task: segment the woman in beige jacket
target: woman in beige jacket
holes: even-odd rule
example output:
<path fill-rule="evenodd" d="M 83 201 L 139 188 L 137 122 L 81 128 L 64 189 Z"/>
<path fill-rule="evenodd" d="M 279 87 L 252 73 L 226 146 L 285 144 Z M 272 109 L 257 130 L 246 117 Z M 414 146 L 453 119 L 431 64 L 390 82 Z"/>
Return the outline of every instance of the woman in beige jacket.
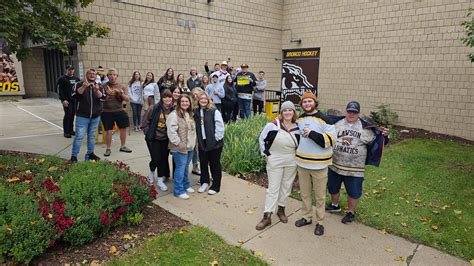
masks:
<path fill-rule="evenodd" d="M 174 195 L 182 199 L 189 199 L 189 195 L 185 192 L 193 193 L 194 189 L 191 188 L 188 176 L 188 168 L 189 164 L 192 159 L 196 142 L 196 126 L 193 118 L 192 101 L 189 95 L 183 94 L 178 98 L 176 107 L 174 111 L 170 113 L 166 121 L 167 133 L 169 140 L 169 146 L 175 165 L 173 177 L 174 183 Z"/>

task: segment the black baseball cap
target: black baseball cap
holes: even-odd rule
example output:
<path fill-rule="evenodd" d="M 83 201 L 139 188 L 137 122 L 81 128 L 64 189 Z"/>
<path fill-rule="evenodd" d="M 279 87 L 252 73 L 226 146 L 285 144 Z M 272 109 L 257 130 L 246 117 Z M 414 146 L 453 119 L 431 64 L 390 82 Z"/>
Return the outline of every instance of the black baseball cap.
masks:
<path fill-rule="evenodd" d="M 346 111 L 350 111 L 358 113 L 360 113 L 360 106 L 359 102 L 355 101 L 352 101 L 347 104 Z"/>
<path fill-rule="evenodd" d="M 66 70 L 73 69 L 75 69 L 73 65 L 66 65 Z"/>

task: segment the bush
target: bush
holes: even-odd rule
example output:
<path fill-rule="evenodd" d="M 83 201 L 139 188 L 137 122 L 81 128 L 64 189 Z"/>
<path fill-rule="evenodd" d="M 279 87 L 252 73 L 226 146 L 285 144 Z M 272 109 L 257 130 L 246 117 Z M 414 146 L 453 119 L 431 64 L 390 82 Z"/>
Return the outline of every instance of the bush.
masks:
<path fill-rule="evenodd" d="M 377 124 L 379 126 L 389 127 L 393 125 L 397 122 L 398 118 L 398 114 L 390 108 L 390 105 L 386 104 L 382 104 L 378 106 L 376 106 L 377 110 L 378 111 L 372 112 L 371 111 L 370 118 L 373 123 Z"/>
<path fill-rule="evenodd" d="M 17 262 L 27 263 L 34 257 L 41 254 L 48 248 L 53 246 L 61 240 L 74 245 L 84 244 L 105 233 L 112 227 L 130 221 L 137 222 L 143 209 L 156 195 L 156 189 L 147 183 L 146 178 L 133 173 L 129 173 L 126 165 L 119 163 L 115 165 L 105 162 L 82 162 L 72 166 L 60 158 L 49 156 L 41 156 L 4 154 L 0 154 L 0 208 L 0 259 L 5 260 L 13 258 Z"/>
<path fill-rule="evenodd" d="M 237 122 L 227 125 L 225 134 L 223 154 L 221 159 L 224 170 L 225 171 L 231 174 L 240 174 L 245 175 L 249 173 L 258 173 L 264 171 L 266 163 L 264 157 L 260 155 L 258 140 L 260 134 L 267 121 L 266 117 L 262 115 L 258 115 L 247 119 L 239 120 Z"/>
<path fill-rule="evenodd" d="M 144 178 L 136 175 L 129 175 L 127 166 L 119 162 L 118 167 L 110 167 L 109 163 L 102 161 L 98 162 L 86 162 L 79 164 L 75 164 L 65 176 L 61 184 L 61 194 L 67 203 L 67 214 L 73 217 L 79 217 L 75 221 L 75 225 L 64 234 L 64 240 L 69 243 L 75 245 L 81 245 L 91 241 L 97 236 L 109 231 L 110 227 L 120 225 L 129 220 L 128 216 L 134 216 L 142 210 L 153 198 L 149 187 Z"/>

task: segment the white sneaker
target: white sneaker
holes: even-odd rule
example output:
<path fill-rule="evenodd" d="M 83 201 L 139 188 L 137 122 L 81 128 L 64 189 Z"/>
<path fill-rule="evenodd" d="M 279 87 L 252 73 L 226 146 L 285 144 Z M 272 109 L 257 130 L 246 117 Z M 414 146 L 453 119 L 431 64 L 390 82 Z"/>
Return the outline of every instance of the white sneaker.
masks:
<path fill-rule="evenodd" d="M 155 179 L 154 172 L 150 172 L 148 176 L 147 177 L 148 182 L 151 184 L 153 184 Z"/>
<path fill-rule="evenodd" d="M 208 194 L 211 195 L 213 195 L 217 193 L 217 192 L 211 189 L 209 191 L 208 189 Z"/>
<path fill-rule="evenodd" d="M 178 195 L 179 198 L 184 199 L 186 200 L 190 198 L 189 195 L 188 195 L 185 193 Z"/>
<path fill-rule="evenodd" d="M 168 188 L 164 183 L 164 179 L 163 177 L 159 177 L 158 179 L 157 177 L 157 185 L 161 191 L 167 191 L 168 189 Z"/>
<path fill-rule="evenodd" d="M 190 187 L 185 190 L 189 193 L 193 193 L 196 191 L 191 187 Z"/>
<path fill-rule="evenodd" d="M 203 183 L 198 190 L 199 193 L 202 193 L 206 191 L 209 185 L 207 183 Z"/>

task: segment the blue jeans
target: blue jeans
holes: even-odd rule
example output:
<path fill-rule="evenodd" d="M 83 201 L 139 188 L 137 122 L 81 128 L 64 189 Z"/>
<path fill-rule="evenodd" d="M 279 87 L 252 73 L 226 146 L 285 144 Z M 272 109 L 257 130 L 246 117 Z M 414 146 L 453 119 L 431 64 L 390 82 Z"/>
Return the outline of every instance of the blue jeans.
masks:
<path fill-rule="evenodd" d="M 251 101 L 250 99 L 246 99 L 238 98 L 238 103 L 240 111 L 239 114 L 240 114 L 240 118 L 242 119 L 250 117 L 251 111 Z"/>
<path fill-rule="evenodd" d="M 83 139 L 87 132 L 87 152 L 85 156 L 85 160 L 89 160 L 88 155 L 94 152 L 95 137 L 96 133 L 100 120 L 100 116 L 91 119 L 78 116 L 76 118 L 76 135 L 75 135 L 72 147 L 72 156 L 76 157 L 78 156 Z"/>
<path fill-rule="evenodd" d="M 141 104 L 131 103 L 130 103 L 133 114 L 133 123 L 135 127 L 140 127 L 141 119 L 141 114 L 142 106 Z"/>
<path fill-rule="evenodd" d="M 188 177 L 189 169 L 189 165 L 193 157 L 194 150 L 187 152 L 187 154 L 174 151 L 172 152 L 172 156 L 175 163 L 175 167 L 173 176 L 174 186 L 174 196 L 178 196 L 184 193 L 186 193 L 186 189 L 190 187 L 190 183 Z"/>

